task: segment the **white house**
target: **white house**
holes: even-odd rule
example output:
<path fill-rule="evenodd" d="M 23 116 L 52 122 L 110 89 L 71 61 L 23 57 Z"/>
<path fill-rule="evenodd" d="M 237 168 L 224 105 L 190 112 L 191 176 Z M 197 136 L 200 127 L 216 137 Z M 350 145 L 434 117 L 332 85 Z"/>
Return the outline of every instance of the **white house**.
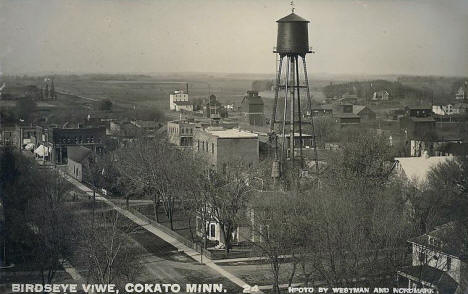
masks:
<path fill-rule="evenodd" d="M 377 91 L 373 93 L 372 101 L 373 100 L 375 101 L 380 100 L 385 100 L 383 101 L 389 100 L 390 95 L 389 95 L 388 91 L 384 90 L 380 90 L 382 91 Z"/>
<path fill-rule="evenodd" d="M 434 105 L 432 106 L 432 110 L 435 114 L 444 116 L 445 115 L 449 115 L 458 114 L 459 112 L 460 111 L 451 104 L 447 104 L 449 105 Z"/>
<path fill-rule="evenodd" d="M 170 110 L 176 110 L 176 102 L 180 102 L 184 101 L 187 102 L 189 101 L 188 94 L 184 93 L 185 92 L 181 90 L 177 90 L 170 94 Z"/>
<path fill-rule="evenodd" d="M 428 233 L 409 240 L 412 248 L 412 264 L 399 270 L 397 274 L 398 283 L 400 287 L 411 288 L 420 288 L 422 287 L 435 289 L 434 293 L 447 294 L 456 294 L 467 293 L 468 279 L 468 273 L 467 254 L 464 250 L 462 234 L 460 228 L 454 223 L 449 223 L 438 227 L 434 230 Z"/>

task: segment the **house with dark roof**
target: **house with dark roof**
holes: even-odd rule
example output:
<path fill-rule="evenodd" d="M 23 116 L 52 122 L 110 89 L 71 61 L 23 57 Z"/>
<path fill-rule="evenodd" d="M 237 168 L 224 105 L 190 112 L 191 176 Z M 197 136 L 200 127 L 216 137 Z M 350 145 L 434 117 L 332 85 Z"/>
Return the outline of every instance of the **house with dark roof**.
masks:
<path fill-rule="evenodd" d="M 411 106 L 406 108 L 406 115 L 400 118 L 400 129 L 406 133 L 407 139 L 425 139 L 429 134 L 435 130 L 436 121 L 433 116 L 432 106 Z"/>
<path fill-rule="evenodd" d="M 353 105 L 353 113 L 359 116 L 361 120 L 362 121 L 376 120 L 376 113 L 369 108 L 368 106 L 362 105 Z"/>
<path fill-rule="evenodd" d="M 83 173 L 87 174 L 89 167 L 89 160 L 92 153 L 92 150 L 82 146 L 68 146 L 67 149 L 68 159 L 67 166 L 67 170 L 68 174 L 77 180 L 82 182 L 84 177 Z"/>
<path fill-rule="evenodd" d="M 360 117 L 357 115 L 353 113 L 353 104 L 336 104 L 338 105 L 334 105 L 333 113 L 333 117 L 338 124 L 342 127 L 352 125 L 360 124 Z"/>
<path fill-rule="evenodd" d="M 435 289 L 434 293 L 449 294 L 467 293 L 468 287 L 468 260 L 466 238 L 463 238 L 463 229 L 455 223 L 451 222 L 438 227 L 434 230 L 423 235 L 408 240 L 412 248 L 412 264 L 399 270 L 397 274 L 398 283 L 400 287 L 411 288 L 420 288 L 422 287 Z"/>

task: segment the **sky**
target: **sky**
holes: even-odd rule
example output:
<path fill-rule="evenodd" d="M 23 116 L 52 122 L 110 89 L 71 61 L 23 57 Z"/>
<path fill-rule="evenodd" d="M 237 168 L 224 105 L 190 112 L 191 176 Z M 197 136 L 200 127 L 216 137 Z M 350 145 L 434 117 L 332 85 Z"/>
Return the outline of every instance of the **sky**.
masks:
<path fill-rule="evenodd" d="M 275 73 L 275 55 L 271 52 L 276 40 L 277 20 L 291 12 L 290 0 L 111 0 L 0 0 L 0 74 L 43 73 L 137 73 L 193 72 L 248 73 Z M 313 73 L 440 75 L 459 76 L 468 76 L 468 0 L 294 0 L 296 13 L 309 20 L 309 43 L 317 52 L 309 57 L 308 68 Z"/>

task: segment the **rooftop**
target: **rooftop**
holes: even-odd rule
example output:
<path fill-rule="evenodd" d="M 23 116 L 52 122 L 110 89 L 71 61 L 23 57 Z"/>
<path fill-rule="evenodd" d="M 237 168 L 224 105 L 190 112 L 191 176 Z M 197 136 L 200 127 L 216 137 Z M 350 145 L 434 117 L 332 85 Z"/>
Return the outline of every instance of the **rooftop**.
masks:
<path fill-rule="evenodd" d="M 356 114 L 360 113 L 362 110 L 366 108 L 366 106 L 362 105 L 354 105 L 353 108 L 353 113 Z"/>
<path fill-rule="evenodd" d="M 445 272 L 429 266 L 427 265 L 422 265 L 418 266 L 409 266 L 401 269 L 399 272 L 410 276 L 416 279 L 425 281 L 430 283 L 436 285 L 440 293 L 450 294 L 455 293 L 458 286 L 455 280 L 454 280 Z"/>
<path fill-rule="evenodd" d="M 453 156 L 430 156 L 424 155 L 420 157 L 406 157 L 394 158 L 398 162 L 401 169 L 405 174 L 408 179 L 415 180 L 419 184 L 425 181 L 429 172 L 435 167 L 438 165 L 454 158 Z"/>
<path fill-rule="evenodd" d="M 408 242 L 417 244 L 422 245 L 436 251 L 444 252 L 445 253 L 459 258 L 465 260 L 468 256 L 465 247 L 465 242 L 468 242 L 463 237 L 463 233 L 455 222 L 450 222 L 437 227 L 436 229 L 425 234 L 420 236 L 409 239 Z"/>
<path fill-rule="evenodd" d="M 220 129 L 216 128 L 212 129 L 208 128 L 205 131 L 210 134 L 219 138 L 258 138 L 258 135 L 250 132 L 244 131 L 242 131 L 238 129 Z"/>
<path fill-rule="evenodd" d="M 90 155 L 92 151 L 89 149 L 85 147 L 81 146 L 69 146 L 67 149 L 67 153 L 68 159 L 70 159 L 76 162 L 82 162 L 86 157 Z"/>
<path fill-rule="evenodd" d="M 308 23 L 309 21 L 301 17 L 294 13 L 292 13 L 276 21 L 279 23 L 282 22 L 306 22 Z"/>

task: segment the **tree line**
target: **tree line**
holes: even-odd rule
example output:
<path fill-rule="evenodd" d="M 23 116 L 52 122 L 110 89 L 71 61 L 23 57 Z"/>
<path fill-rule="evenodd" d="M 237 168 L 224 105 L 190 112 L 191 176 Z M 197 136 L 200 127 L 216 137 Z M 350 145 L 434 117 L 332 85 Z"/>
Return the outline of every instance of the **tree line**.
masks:
<path fill-rule="evenodd" d="M 5 265 L 14 264 L 13 270 L 24 270 L 29 272 L 29 282 L 35 281 L 44 284 L 50 284 L 57 279 L 57 274 L 63 271 L 70 263 L 84 265 L 86 281 L 90 283 L 114 283 L 121 287 L 124 281 L 128 281 L 135 277 L 139 268 L 137 253 L 130 245 L 127 234 L 136 228 L 120 216 L 117 212 L 101 205 L 98 210 L 87 198 L 79 199 L 78 193 L 68 181 L 56 170 L 38 166 L 34 160 L 9 147 L 5 147 L 0 150 L 0 199 L 2 203 L 4 218 L 2 225 L 2 244 L 6 254 L 2 258 Z"/>

